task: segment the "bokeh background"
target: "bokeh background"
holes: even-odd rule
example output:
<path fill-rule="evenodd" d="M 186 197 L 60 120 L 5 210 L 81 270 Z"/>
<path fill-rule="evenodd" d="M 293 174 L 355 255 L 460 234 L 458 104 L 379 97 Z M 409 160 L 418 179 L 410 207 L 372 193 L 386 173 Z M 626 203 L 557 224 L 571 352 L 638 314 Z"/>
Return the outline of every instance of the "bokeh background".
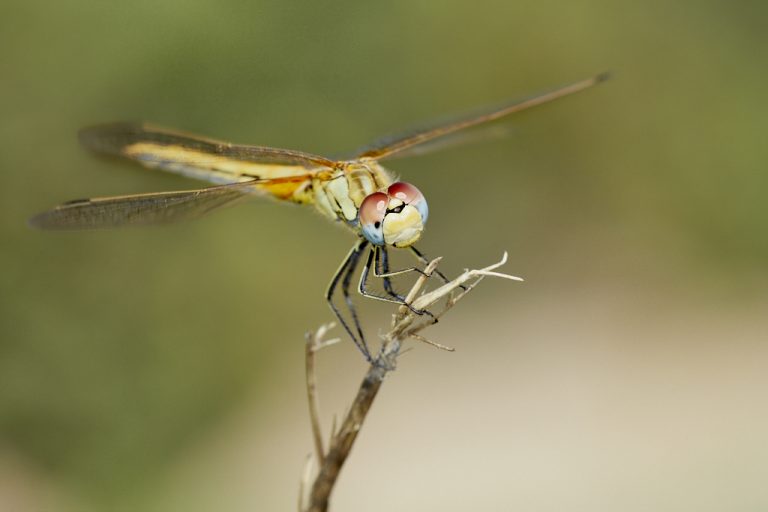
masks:
<path fill-rule="evenodd" d="M 309 210 L 263 201 L 240 206 L 192 223 L 157 228 L 85 233 L 40 233 L 26 227 L 27 217 L 64 200 L 90 196 L 194 188 L 196 182 L 89 155 L 76 144 L 77 128 L 96 122 L 140 119 L 234 141 L 337 154 L 399 129 L 577 80 L 608 69 L 616 76 L 600 88 L 515 116 L 509 137 L 391 163 L 389 167 L 423 189 L 432 211 L 422 250 L 443 257 L 446 272 L 484 265 L 510 251 L 509 272 L 526 277 L 524 284 L 489 280 L 428 335 L 458 349 L 452 355 L 419 345 L 405 356 L 381 393 L 334 495 L 335 510 L 754 511 L 768 509 L 768 371 L 768 200 L 768 126 L 767 9 L 762 1 L 419 1 L 369 2 L 217 1 L 53 2 L 4 0 L 0 32 L 0 510 L 18 512 L 293 510 L 304 457 L 312 450 L 303 391 L 303 332 L 331 319 L 321 293 L 353 239 Z M 325 350 L 318 364 L 324 421 L 343 413 L 366 366 L 349 342 Z M 366 325 L 374 336 L 388 322 L 389 307 L 366 305 Z"/>

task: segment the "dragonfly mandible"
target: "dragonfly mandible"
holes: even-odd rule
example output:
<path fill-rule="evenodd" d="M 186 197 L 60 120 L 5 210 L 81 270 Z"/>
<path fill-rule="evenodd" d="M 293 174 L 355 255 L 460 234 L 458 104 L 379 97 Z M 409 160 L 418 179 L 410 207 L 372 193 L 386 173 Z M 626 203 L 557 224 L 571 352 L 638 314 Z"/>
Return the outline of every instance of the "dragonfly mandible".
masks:
<path fill-rule="evenodd" d="M 325 297 L 336 317 L 369 362 L 373 359 L 350 294 L 352 279 L 367 248 L 368 252 L 356 289 L 363 296 L 407 306 L 420 315 L 430 312 L 414 310 L 393 288 L 391 278 L 397 275 L 422 271 L 418 266 L 396 271 L 389 269 L 388 247 L 408 249 L 423 266 L 428 260 L 414 245 L 421 237 L 429 214 L 426 199 L 414 185 L 394 180 L 393 175 L 380 164 L 382 160 L 407 154 L 462 131 L 589 88 L 605 80 L 608 74 L 601 74 L 556 89 L 428 128 L 388 137 L 357 151 L 351 159 L 336 160 L 300 151 L 259 146 L 233 144 L 140 123 L 115 123 L 85 128 L 80 133 L 80 142 L 91 151 L 125 157 L 146 166 L 210 182 L 215 185 L 202 189 L 95 198 L 70 201 L 35 216 L 29 221 L 33 227 L 49 230 L 79 230 L 162 223 L 198 217 L 258 194 L 302 205 L 313 205 L 322 215 L 347 227 L 359 238 L 330 281 Z M 371 292 L 367 286 L 370 273 L 381 279 L 384 295 Z M 347 321 L 333 299 L 340 288 L 352 322 Z M 441 272 L 435 272 L 441 280 L 449 281 Z"/>

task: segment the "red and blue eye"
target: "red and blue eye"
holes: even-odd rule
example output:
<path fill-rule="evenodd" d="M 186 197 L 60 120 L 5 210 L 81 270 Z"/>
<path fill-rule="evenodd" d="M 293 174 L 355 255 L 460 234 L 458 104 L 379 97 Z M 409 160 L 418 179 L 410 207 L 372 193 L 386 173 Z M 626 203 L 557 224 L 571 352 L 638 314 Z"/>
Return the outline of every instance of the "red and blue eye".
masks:
<path fill-rule="evenodd" d="M 422 223 L 426 222 L 428 215 L 428 208 L 427 203 L 422 193 L 414 186 L 408 183 L 402 182 L 396 182 L 389 186 L 387 192 L 389 197 L 401 200 L 403 203 L 413 205 L 419 212 L 421 217 Z"/>
<path fill-rule="evenodd" d="M 368 195 L 362 202 L 359 209 L 359 221 L 362 233 L 369 242 L 375 245 L 384 245 L 383 222 L 386 212 L 389 199 L 388 195 L 382 192 L 378 192 Z"/>

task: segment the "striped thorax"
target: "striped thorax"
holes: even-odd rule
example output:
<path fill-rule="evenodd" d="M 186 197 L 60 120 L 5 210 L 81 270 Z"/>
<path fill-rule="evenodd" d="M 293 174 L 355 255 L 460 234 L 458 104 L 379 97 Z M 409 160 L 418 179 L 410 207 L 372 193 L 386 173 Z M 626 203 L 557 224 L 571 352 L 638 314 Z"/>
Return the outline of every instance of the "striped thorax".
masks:
<path fill-rule="evenodd" d="M 315 194 L 315 205 L 321 213 L 334 220 L 341 220 L 353 228 L 357 225 L 359 207 L 367 196 L 385 189 L 393 182 L 391 174 L 374 160 L 362 161 L 347 162 L 333 173 L 330 179 L 314 180 L 313 187 Z"/>
<path fill-rule="evenodd" d="M 351 162 L 346 162 L 328 179 L 323 181 L 317 180 L 312 184 L 315 191 L 315 204 L 318 210 L 330 218 L 342 221 L 355 232 L 375 245 L 389 245 L 397 247 L 409 247 L 421 237 L 428 214 L 427 203 L 420 191 L 412 185 L 394 181 L 390 173 L 374 160 L 362 160 Z"/>

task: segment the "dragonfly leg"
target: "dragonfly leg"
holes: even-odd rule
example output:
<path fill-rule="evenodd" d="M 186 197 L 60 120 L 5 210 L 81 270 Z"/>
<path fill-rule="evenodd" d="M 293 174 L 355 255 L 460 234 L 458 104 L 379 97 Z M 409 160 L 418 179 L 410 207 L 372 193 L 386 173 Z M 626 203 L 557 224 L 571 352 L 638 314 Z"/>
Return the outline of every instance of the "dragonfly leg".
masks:
<path fill-rule="evenodd" d="M 412 272 L 416 272 L 427 277 L 432 277 L 428 275 L 421 269 L 417 267 L 409 267 L 401 270 L 391 271 L 389 269 L 388 255 L 387 248 L 383 246 L 378 248 L 378 246 L 374 248 L 376 264 L 373 269 L 375 277 L 383 278 L 388 282 L 390 277 L 392 277 Z"/>
<path fill-rule="evenodd" d="M 382 301 L 406 306 L 414 313 L 420 315 L 427 315 L 433 318 L 436 322 L 437 320 L 433 314 L 426 309 L 422 310 L 416 309 L 401 296 L 393 292 L 387 296 L 383 296 L 372 293 L 367 290 L 368 273 L 373 269 L 375 277 L 387 277 L 417 270 L 420 269 L 407 269 L 391 273 L 377 275 L 375 266 L 379 264 L 376 262 L 378 251 L 374 248 L 369 251 L 367 260 L 360 277 L 358 289 L 359 293 L 365 297 Z"/>
<path fill-rule="evenodd" d="M 427 265 L 429 264 L 429 261 L 423 253 L 422 253 L 413 246 L 408 247 L 415 256 L 422 264 Z M 446 284 L 452 281 L 446 277 L 441 271 L 435 269 L 434 273 Z M 460 285 L 461 289 L 466 291 L 467 289 L 465 285 Z"/>
<path fill-rule="evenodd" d="M 361 325 L 355 308 L 349 293 L 349 288 L 352 276 L 359 263 L 360 257 L 368 242 L 364 240 L 360 240 L 351 250 L 333 277 L 326 292 L 326 299 L 330 307 L 341 324 L 350 336 L 357 347 L 365 357 L 367 361 L 372 362 L 373 359 L 367 346 Z M 341 282 L 341 289 L 345 302 L 353 321 L 355 330 L 354 331 L 342 314 L 341 310 L 337 307 L 333 300 L 337 287 Z"/>
<path fill-rule="evenodd" d="M 360 250 L 354 252 L 347 270 L 342 280 L 341 290 L 346 305 L 351 316 L 360 341 L 366 355 L 369 355 L 368 347 L 365 341 L 363 332 L 356 309 L 352 298 L 349 292 L 352 277 L 359 263 L 363 247 L 359 245 Z"/>
<path fill-rule="evenodd" d="M 378 246 L 374 249 L 376 250 L 374 266 L 375 275 L 383 275 L 389 273 L 389 265 L 388 254 L 385 247 L 380 251 L 384 254 L 380 256 L 379 248 Z M 391 280 L 389 276 L 382 277 L 384 290 L 391 296 L 395 298 L 401 298 L 402 296 L 396 293 L 393 288 Z"/>
<path fill-rule="evenodd" d="M 396 299 L 405 301 L 405 297 L 395 292 L 391 280 L 387 247 L 375 247 L 374 264 L 374 275 L 382 278 L 384 290 L 387 294 Z"/>

